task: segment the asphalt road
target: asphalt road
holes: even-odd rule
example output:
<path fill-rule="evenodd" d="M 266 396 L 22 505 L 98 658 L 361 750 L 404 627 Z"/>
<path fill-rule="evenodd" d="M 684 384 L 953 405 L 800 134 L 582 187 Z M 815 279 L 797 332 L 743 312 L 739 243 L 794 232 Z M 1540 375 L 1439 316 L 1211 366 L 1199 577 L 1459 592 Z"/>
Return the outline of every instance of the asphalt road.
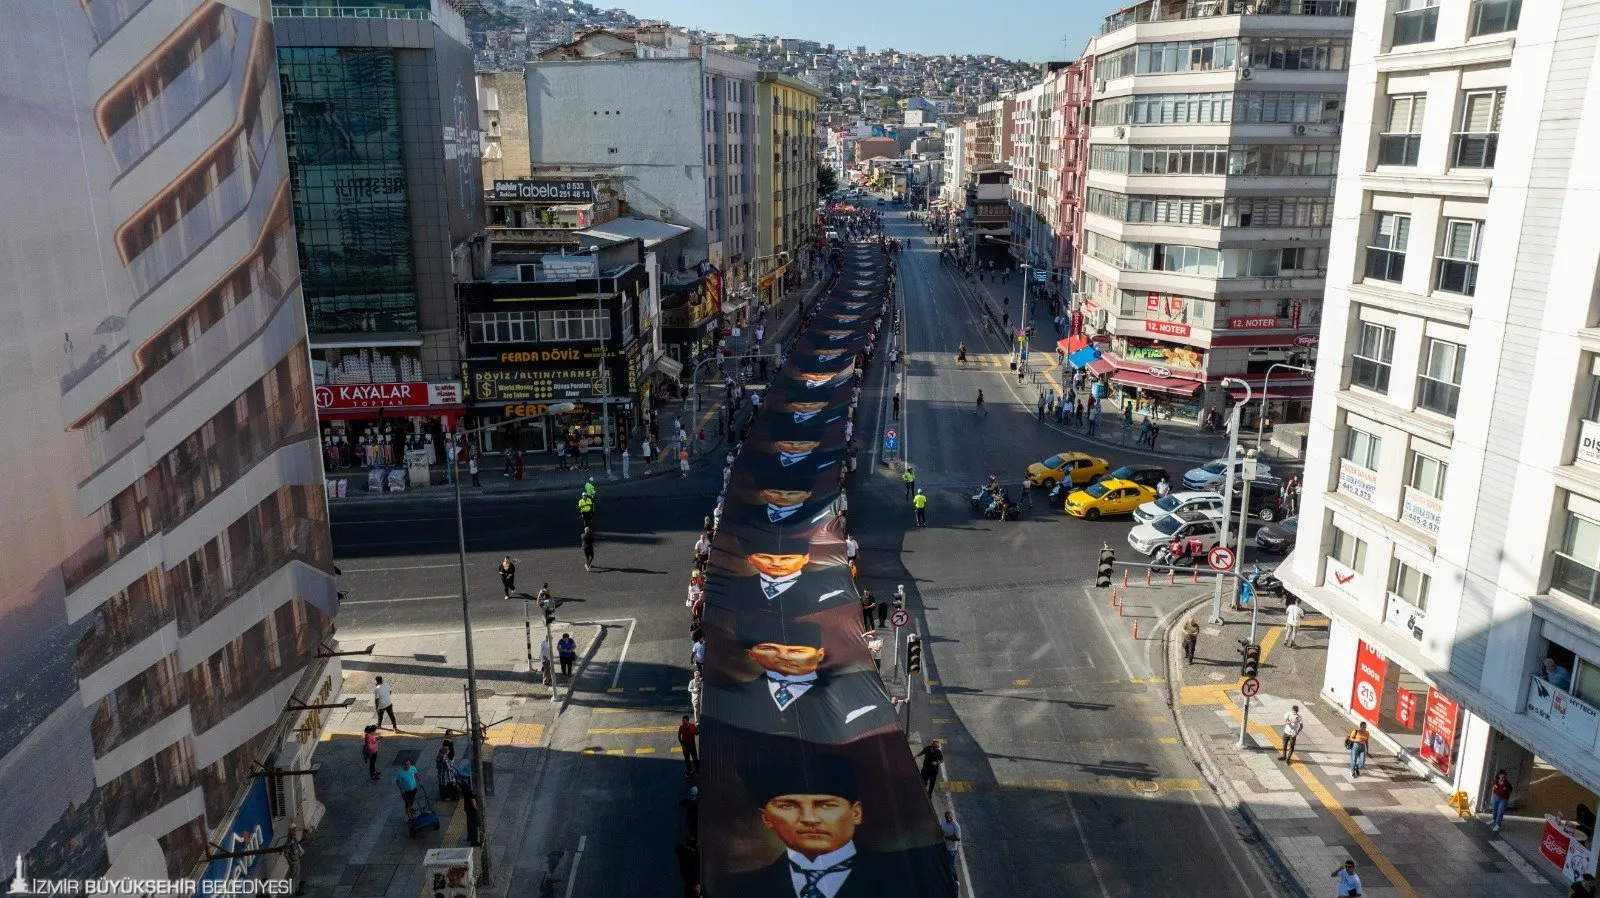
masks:
<path fill-rule="evenodd" d="M 1094 448 L 1034 415 L 1038 386 L 1019 385 L 1004 363 L 1001 338 L 983 333 L 978 312 L 950 268 L 942 268 L 922 226 L 898 216 L 888 232 L 908 244 L 900 257 L 909 355 L 898 434 L 930 499 L 927 530 L 906 530 L 912 518 L 894 467 L 877 467 L 877 487 L 853 490 L 852 517 L 863 546 L 863 583 L 882 595 L 905 583 L 926 645 L 928 693 L 918 683 L 912 698 L 914 740 L 946 739 L 946 788 L 938 807 L 953 807 L 964 828 L 965 883 L 973 896 L 1049 895 L 1230 896 L 1278 894 L 1257 851 L 1237 836 L 1181 746 L 1163 698 L 1160 643 L 1150 638 L 1155 624 L 1185 599 L 1207 589 L 1132 591 L 1122 617 L 1110 608 L 1108 592 L 1091 588 L 1098 552 L 1104 542 L 1128 559 L 1127 520 L 1077 521 L 1045 507 L 1043 490 L 1034 491 L 1034 508 L 1020 522 L 988 522 L 972 512 L 966 498 L 992 472 L 1016 490 L 1026 465 L 1057 451 Z M 1176 478 L 1191 464 L 1127 451 L 1110 457 L 1111 466 L 1135 460 L 1164 463 Z M 977 416 L 974 399 L 982 389 L 989 414 Z M 963 366 L 953 356 L 963 340 L 970 358 Z M 1130 618 L 1142 617 L 1143 634 L 1133 637 Z"/>

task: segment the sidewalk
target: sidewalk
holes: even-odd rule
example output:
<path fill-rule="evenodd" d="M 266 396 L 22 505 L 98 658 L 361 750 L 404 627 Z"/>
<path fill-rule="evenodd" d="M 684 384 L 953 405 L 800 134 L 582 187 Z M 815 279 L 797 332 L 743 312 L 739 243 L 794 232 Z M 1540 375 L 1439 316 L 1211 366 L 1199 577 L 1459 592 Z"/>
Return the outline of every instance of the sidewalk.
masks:
<path fill-rule="evenodd" d="M 480 458 L 480 487 L 472 487 L 463 467 L 463 495 L 530 494 L 575 490 L 592 477 L 598 485 L 618 485 L 679 475 L 677 461 L 666 454 L 659 455 L 648 474 L 637 454 L 629 460 L 629 478 L 623 480 L 621 456 L 613 453 L 611 460 L 612 477 L 607 478 L 605 454 L 592 450 L 586 468 L 562 468 L 550 452 L 526 454 L 523 479 L 518 482 L 505 473 L 502 458 L 497 452 Z M 692 467 L 721 463 L 719 452 L 726 438 L 715 426 L 717 411 L 722 405 L 722 384 L 703 384 L 701 413 L 691 423 L 692 404 L 658 407 L 666 447 L 670 449 L 671 421 L 682 418 L 688 433 L 708 432 L 704 446 L 691 446 Z M 328 478 L 349 480 L 346 496 L 330 499 L 333 504 L 382 500 L 392 496 L 443 498 L 453 497 L 453 487 L 444 480 L 447 465 L 439 464 L 430 467 L 430 484 L 395 493 L 366 490 L 368 469 L 345 469 L 328 473 Z M 813 283 L 803 297 L 801 306 L 785 302 L 789 309 L 766 336 L 763 346 L 782 346 L 798 329 L 802 307 L 810 307 L 832 281 L 825 277 Z M 630 437 L 630 451 L 637 453 L 639 442 Z"/>
<path fill-rule="evenodd" d="M 1462 819 L 1446 804 L 1447 794 L 1374 739 L 1362 777 L 1351 777 L 1343 738 L 1354 725 L 1342 709 L 1320 699 L 1327 648 L 1327 620 L 1308 615 L 1294 648 L 1283 645 L 1281 600 L 1271 599 L 1262 607 L 1256 635 L 1262 646 L 1261 693 L 1252 700 L 1248 748 L 1238 748 L 1242 704 L 1237 639 L 1250 635 L 1249 613 L 1224 610 L 1222 626 L 1208 624 L 1210 597 L 1192 607 L 1203 627 L 1194 665 L 1185 664 L 1181 651 L 1182 613 L 1165 635 L 1169 701 L 1183 741 L 1246 835 L 1259 836 L 1282 870 L 1292 876 L 1306 895 L 1334 894 L 1329 873 L 1348 859 L 1354 859 L 1368 898 L 1474 895 L 1520 898 L 1561 894 L 1558 887 L 1478 819 Z M 1291 703 L 1299 705 L 1305 724 L 1292 764 L 1281 762 L 1281 722 Z"/>
<path fill-rule="evenodd" d="M 459 632 L 394 637 L 377 641 L 372 655 L 343 658 L 343 696 L 355 698 L 352 707 L 328 712 L 318 752 L 317 797 L 327 810 L 308 838 L 303 873 L 306 894 L 333 898 L 416 898 L 423 893 L 423 857 L 430 848 L 466 846 L 466 816 L 458 801 L 439 801 L 434 758 L 447 734 L 454 740 L 458 764 L 471 753 L 466 730 L 464 638 Z M 494 794 L 484 799 L 493 854 L 494 894 L 509 881 L 525 813 L 544 760 L 548 732 L 569 693 L 558 676 L 558 702 L 551 702 L 551 690 L 528 673 L 523 627 L 475 629 L 474 648 L 478 662 L 479 714 L 488 731 L 484 751 L 491 764 Z M 393 776 L 407 757 L 420 769 L 420 780 L 441 820 L 441 829 L 410 837 Z M 377 781 L 370 780 L 360 754 L 363 728 L 375 720 L 374 677 L 381 675 L 392 688 L 400 732 L 381 730 Z M 592 655 L 603 628 L 598 624 L 557 622 L 555 634 L 570 633 L 580 646 L 579 673 Z M 535 632 L 535 654 L 543 637 L 542 627 Z"/>
<path fill-rule="evenodd" d="M 1228 443 L 1226 434 L 1202 433 L 1197 422 L 1180 419 L 1160 420 L 1159 448 L 1150 454 L 1210 461 L 1226 454 Z M 1030 344 L 1030 366 L 1037 366 L 1032 383 L 1041 387 L 1048 386 L 1060 395 L 1064 393 L 1063 368 L 1054 345 L 1058 341 L 1047 303 L 1036 299 L 1033 304 L 1035 335 Z M 1022 291 L 1024 283 L 1019 272 L 1014 272 L 1007 283 L 981 279 L 963 280 L 998 328 L 1006 312 L 1011 312 L 1014 326 L 1018 309 L 1022 309 Z M 1123 448 L 1133 447 L 1136 430 L 1144 416 L 1135 414 L 1135 431 L 1124 431 L 1121 425 L 1121 410 L 1105 406 L 1098 434 L 1077 433 L 1078 438 L 1108 446 Z M 1240 433 L 1239 445 L 1243 448 L 1257 447 L 1255 430 L 1247 428 Z M 1260 448 L 1263 459 L 1279 460 L 1269 437 Z M 1301 459 L 1280 459 L 1283 464 L 1298 465 Z M 1034 358 L 1048 359 L 1048 364 L 1036 365 Z M 1002 301 L 1010 298 L 1009 306 Z"/>

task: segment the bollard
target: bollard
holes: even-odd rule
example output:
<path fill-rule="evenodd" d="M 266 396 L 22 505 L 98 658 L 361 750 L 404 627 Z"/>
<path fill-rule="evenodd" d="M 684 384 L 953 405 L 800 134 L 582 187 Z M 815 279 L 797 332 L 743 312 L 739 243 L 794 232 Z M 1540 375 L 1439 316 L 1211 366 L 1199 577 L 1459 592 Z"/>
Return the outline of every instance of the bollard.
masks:
<path fill-rule="evenodd" d="M 1148 567 L 1146 571 L 1145 586 L 1149 588 L 1152 584 L 1152 576 L 1151 572 Z"/>
<path fill-rule="evenodd" d="M 1124 572 L 1123 581 L 1123 588 L 1125 589 L 1129 587 L 1129 571 L 1125 568 Z"/>
<path fill-rule="evenodd" d="M 1116 589 L 1111 589 L 1111 606 L 1115 609 L 1118 605 L 1120 600 Z"/>
<path fill-rule="evenodd" d="M 1135 618 L 1133 627 L 1132 636 L 1133 640 L 1138 640 L 1139 636 L 1139 619 Z"/>
<path fill-rule="evenodd" d="M 1193 573 L 1193 578 L 1192 580 L 1193 584 L 1199 584 L 1200 580 L 1200 572 L 1197 566 Z"/>
<path fill-rule="evenodd" d="M 1116 609 L 1119 617 L 1124 616 L 1124 610 L 1123 605 L 1120 601 L 1116 606 Z"/>
<path fill-rule="evenodd" d="M 1176 581 L 1176 573 L 1175 569 L 1171 569 L 1173 570 L 1169 570 L 1169 585 L 1175 585 Z"/>

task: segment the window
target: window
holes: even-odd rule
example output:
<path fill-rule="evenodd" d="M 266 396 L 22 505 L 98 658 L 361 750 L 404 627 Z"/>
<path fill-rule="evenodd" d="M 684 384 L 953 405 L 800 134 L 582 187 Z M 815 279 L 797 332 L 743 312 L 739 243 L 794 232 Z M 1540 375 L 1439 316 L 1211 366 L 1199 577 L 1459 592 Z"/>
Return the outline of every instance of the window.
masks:
<path fill-rule="evenodd" d="M 1554 552 L 1551 589 L 1560 591 L 1591 604 L 1600 604 L 1600 524 L 1568 511 L 1565 532 L 1561 550 Z"/>
<path fill-rule="evenodd" d="M 1437 260 L 1436 291 L 1470 296 L 1474 295 L 1482 222 L 1467 220 L 1447 220 L 1444 229 L 1444 244 L 1441 255 Z"/>
<path fill-rule="evenodd" d="M 1442 499 L 1448 468 L 1446 463 L 1420 453 L 1414 452 L 1407 482 L 1407 486 L 1435 499 Z"/>
<path fill-rule="evenodd" d="M 1378 470 L 1381 451 L 1382 438 L 1350 426 L 1347 432 L 1346 444 L 1343 458 L 1362 468 L 1374 472 Z"/>
<path fill-rule="evenodd" d="M 1390 586 L 1390 593 L 1421 611 L 1426 611 L 1431 577 L 1396 559 Z"/>
<path fill-rule="evenodd" d="M 1420 43 L 1432 42 L 1435 38 L 1438 18 L 1438 0 L 1396 0 L 1396 7 L 1391 45 L 1396 47 Z"/>
<path fill-rule="evenodd" d="M 567 342 L 596 341 L 610 338 L 610 316 L 597 309 L 565 309 L 539 312 L 539 330 L 545 342 Z"/>
<path fill-rule="evenodd" d="M 469 343 L 509 343 L 538 342 L 536 312 L 500 312 L 496 313 L 476 313 L 468 315 L 469 331 Z"/>
<path fill-rule="evenodd" d="M 1426 96 L 1422 94 L 1389 97 L 1388 124 L 1386 130 L 1380 137 L 1378 163 L 1382 165 L 1417 166 L 1426 100 Z"/>
<path fill-rule="evenodd" d="M 1364 571 L 1366 542 L 1336 527 L 1334 529 L 1330 557 L 1346 567 L 1360 573 Z"/>
<path fill-rule="evenodd" d="M 1437 339 L 1429 339 L 1423 371 L 1419 373 L 1417 403 L 1419 407 L 1444 415 L 1454 417 L 1457 408 L 1464 365 L 1465 346 Z"/>
<path fill-rule="evenodd" d="M 1388 392 L 1395 334 L 1395 329 L 1368 322 L 1361 322 L 1359 336 L 1353 358 L 1351 380 L 1352 386 L 1358 386 L 1380 393 Z"/>
<path fill-rule="evenodd" d="M 1516 30 L 1520 14 L 1521 0 L 1475 0 L 1471 14 L 1469 30 L 1469 37 L 1473 37 Z"/>
<path fill-rule="evenodd" d="M 1497 149 L 1498 136 L 1503 110 L 1504 94 L 1503 90 L 1471 92 L 1465 96 L 1459 128 L 1454 137 L 1452 165 L 1458 168 L 1493 168 Z"/>
<path fill-rule="evenodd" d="M 1373 236 L 1367 250 L 1366 277 L 1391 282 L 1399 282 L 1404 278 L 1405 254 L 1408 242 L 1410 221 L 1410 216 L 1391 212 L 1377 212 L 1374 219 Z"/>
<path fill-rule="evenodd" d="M 1342 121 L 1344 96 L 1340 93 L 1241 92 L 1238 96 L 1233 121 L 1242 124 L 1337 124 Z"/>
<path fill-rule="evenodd" d="M 1344 39 L 1318 39 L 1291 37 L 1287 38 L 1251 38 L 1243 40 L 1239 56 L 1241 68 L 1261 69 L 1329 71 L 1347 70 L 1349 41 Z"/>

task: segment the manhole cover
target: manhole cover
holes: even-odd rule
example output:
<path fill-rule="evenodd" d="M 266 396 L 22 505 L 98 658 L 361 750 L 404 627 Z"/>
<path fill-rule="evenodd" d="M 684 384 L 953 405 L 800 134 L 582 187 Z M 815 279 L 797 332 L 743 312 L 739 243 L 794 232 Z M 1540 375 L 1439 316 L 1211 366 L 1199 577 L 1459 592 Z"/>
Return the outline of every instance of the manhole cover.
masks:
<path fill-rule="evenodd" d="M 496 695 L 496 692 L 492 689 L 481 688 L 477 690 L 477 698 L 482 699 L 490 698 Z"/>
<path fill-rule="evenodd" d="M 394 766 L 399 766 L 406 761 L 410 761 L 414 766 L 418 764 L 418 760 L 420 755 L 420 749 L 402 749 L 395 752 L 393 763 Z"/>
<path fill-rule="evenodd" d="M 1144 794 L 1151 795 L 1161 792 L 1161 788 L 1158 783 L 1150 780 L 1136 779 L 1131 782 L 1131 786 L 1134 791 Z"/>

